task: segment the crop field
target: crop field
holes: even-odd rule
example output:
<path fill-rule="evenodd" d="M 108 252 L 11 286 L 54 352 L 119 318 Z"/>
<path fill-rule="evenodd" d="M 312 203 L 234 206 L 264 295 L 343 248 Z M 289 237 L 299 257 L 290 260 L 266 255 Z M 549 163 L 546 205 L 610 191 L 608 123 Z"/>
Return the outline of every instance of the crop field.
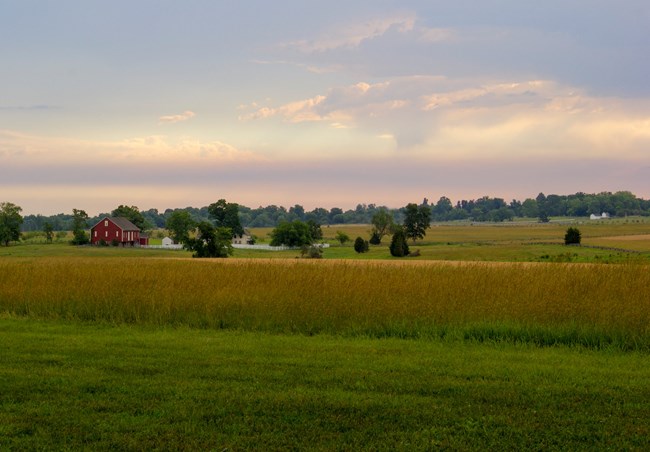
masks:
<path fill-rule="evenodd" d="M 650 273 L 645 265 L 619 265 L 516 263 L 485 263 L 385 262 L 233 259 L 204 261 L 168 259 L 41 258 L 0 260 L 0 312 L 34 318 L 248 330 L 311 335 L 321 333 L 378 337 L 443 337 L 450 333 L 479 338 L 523 340 L 544 344 L 567 343 L 598 347 L 613 345 L 622 349 L 650 349 Z"/>
<path fill-rule="evenodd" d="M 326 249 L 323 260 L 296 259 L 297 251 L 267 252 L 237 250 L 234 258 L 197 260 L 184 251 L 81 247 L 36 243 L 0 247 L 0 449 L 321 449 L 389 450 L 437 449 L 586 449 L 647 450 L 650 444 L 647 420 L 650 416 L 650 263 L 647 247 L 650 222 L 622 221 L 580 225 L 584 247 L 567 247 L 561 244 L 566 225 L 435 225 L 413 249 L 421 250 L 421 257 L 398 259 L 388 256 L 386 243 L 358 256 L 347 243 Z M 344 231 L 353 238 L 370 229 L 367 225 L 351 225 Z M 337 228 L 324 228 L 326 240 L 332 241 Z"/>

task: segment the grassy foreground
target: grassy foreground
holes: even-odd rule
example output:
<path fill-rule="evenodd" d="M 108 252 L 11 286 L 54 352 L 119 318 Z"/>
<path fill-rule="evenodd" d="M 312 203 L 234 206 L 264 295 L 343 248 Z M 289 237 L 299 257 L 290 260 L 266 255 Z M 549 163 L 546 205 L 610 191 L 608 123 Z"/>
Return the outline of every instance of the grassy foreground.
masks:
<path fill-rule="evenodd" d="M 0 260 L 0 312 L 34 318 L 111 322 L 115 324 L 167 325 L 311 335 L 324 333 L 351 336 L 414 338 L 430 338 L 450 336 L 479 340 L 502 340 L 543 345 L 566 344 L 596 348 L 615 347 L 622 350 L 650 350 L 650 273 L 645 265 L 614 265 L 527 263 L 447 263 L 425 262 L 393 263 L 346 261 L 244 260 L 94 259 L 43 258 Z"/>
<path fill-rule="evenodd" d="M 120 326 L 72 322 L 19 319 L 4 315 L 0 320 L 0 450 L 154 450 L 425 450 L 447 448 L 458 450 L 646 450 L 650 445 L 650 384 L 650 361 L 645 353 L 618 353 L 571 347 L 540 348 L 528 345 L 498 344 L 435 340 L 431 341 L 377 340 L 323 335 L 312 337 L 247 332 Z"/>

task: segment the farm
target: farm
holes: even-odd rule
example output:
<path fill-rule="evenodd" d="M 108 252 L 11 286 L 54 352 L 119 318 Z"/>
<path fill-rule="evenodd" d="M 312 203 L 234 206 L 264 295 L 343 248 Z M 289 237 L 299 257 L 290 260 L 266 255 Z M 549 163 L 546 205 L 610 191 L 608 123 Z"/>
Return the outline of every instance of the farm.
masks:
<path fill-rule="evenodd" d="M 650 224 L 639 218 L 579 225 L 584 237 L 580 248 L 561 244 L 565 224 L 434 225 L 414 248 L 421 250 L 420 257 L 393 259 L 384 244 L 371 247 L 369 253 L 357 254 L 350 244 L 336 246 L 333 239 L 339 229 L 352 237 L 368 233 L 368 225 L 324 228 L 324 240 L 332 243 L 319 260 L 297 259 L 298 253 L 239 250 L 230 259 L 191 259 L 188 252 L 145 249 L 74 247 L 64 244 L 29 243 L 0 249 L 0 324 L 2 372 L 0 380 L 0 447 L 11 449 L 111 448 L 126 449 L 432 449 L 646 449 L 650 444 L 647 420 L 650 416 L 650 297 L 646 294 L 650 283 Z M 264 242 L 268 230 L 253 231 Z"/>

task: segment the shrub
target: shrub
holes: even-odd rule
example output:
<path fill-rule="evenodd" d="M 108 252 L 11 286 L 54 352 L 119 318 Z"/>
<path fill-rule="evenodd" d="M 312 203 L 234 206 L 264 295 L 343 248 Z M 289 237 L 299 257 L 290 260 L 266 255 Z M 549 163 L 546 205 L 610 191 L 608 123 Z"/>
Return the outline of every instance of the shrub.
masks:
<path fill-rule="evenodd" d="M 375 245 L 379 245 L 381 242 L 381 237 L 379 233 L 375 230 L 373 230 L 370 238 L 369 243 Z"/>
<path fill-rule="evenodd" d="M 350 240 L 350 238 L 346 233 L 341 231 L 337 231 L 336 234 L 336 240 L 340 242 L 341 245 L 343 245 Z"/>
<path fill-rule="evenodd" d="M 354 248 L 357 253 L 361 253 L 368 252 L 369 248 L 369 242 L 358 236 L 355 240 L 354 244 Z"/>
<path fill-rule="evenodd" d="M 564 239 L 565 243 L 565 245 L 579 245 L 581 242 L 581 235 L 580 231 L 576 228 L 571 227 L 567 229 Z"/>
<path fill-rule="evenodd" d="M 303 245 L 301 249 L 301 255 L 303 258 L 318 259 L 322 258 L 323 251 L 321 247 L 316 245 Z"/>
<path fill-rule="evenodd" d="M 395 231 L 392 238 L 391 243 L 389 247 L 391 255 L 397 257 L 403 257 L 409 255 L 409 248 L 407 243 L 406 234 L 403 228 L 399 227 Z"/>

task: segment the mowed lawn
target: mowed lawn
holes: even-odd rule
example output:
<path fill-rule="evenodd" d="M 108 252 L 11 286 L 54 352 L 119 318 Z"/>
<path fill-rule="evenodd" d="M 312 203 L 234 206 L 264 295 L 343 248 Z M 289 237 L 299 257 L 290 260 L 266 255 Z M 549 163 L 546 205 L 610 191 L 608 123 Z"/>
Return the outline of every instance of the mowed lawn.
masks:
<path fill-rule="evenodd" d="M 319 335 L 314 337 L 182 328 L 156 328 L 56 321 L 39 321 L 4 316 L 0 321 L 0 450 L 152 450 L 424 450 L 448 448 L 454 450 L 647 450 L 650 445 L 650 361 L 647 354 L 589 350 L 578 347 L 538 347 L 522 344 L 354 338 Z"/>

